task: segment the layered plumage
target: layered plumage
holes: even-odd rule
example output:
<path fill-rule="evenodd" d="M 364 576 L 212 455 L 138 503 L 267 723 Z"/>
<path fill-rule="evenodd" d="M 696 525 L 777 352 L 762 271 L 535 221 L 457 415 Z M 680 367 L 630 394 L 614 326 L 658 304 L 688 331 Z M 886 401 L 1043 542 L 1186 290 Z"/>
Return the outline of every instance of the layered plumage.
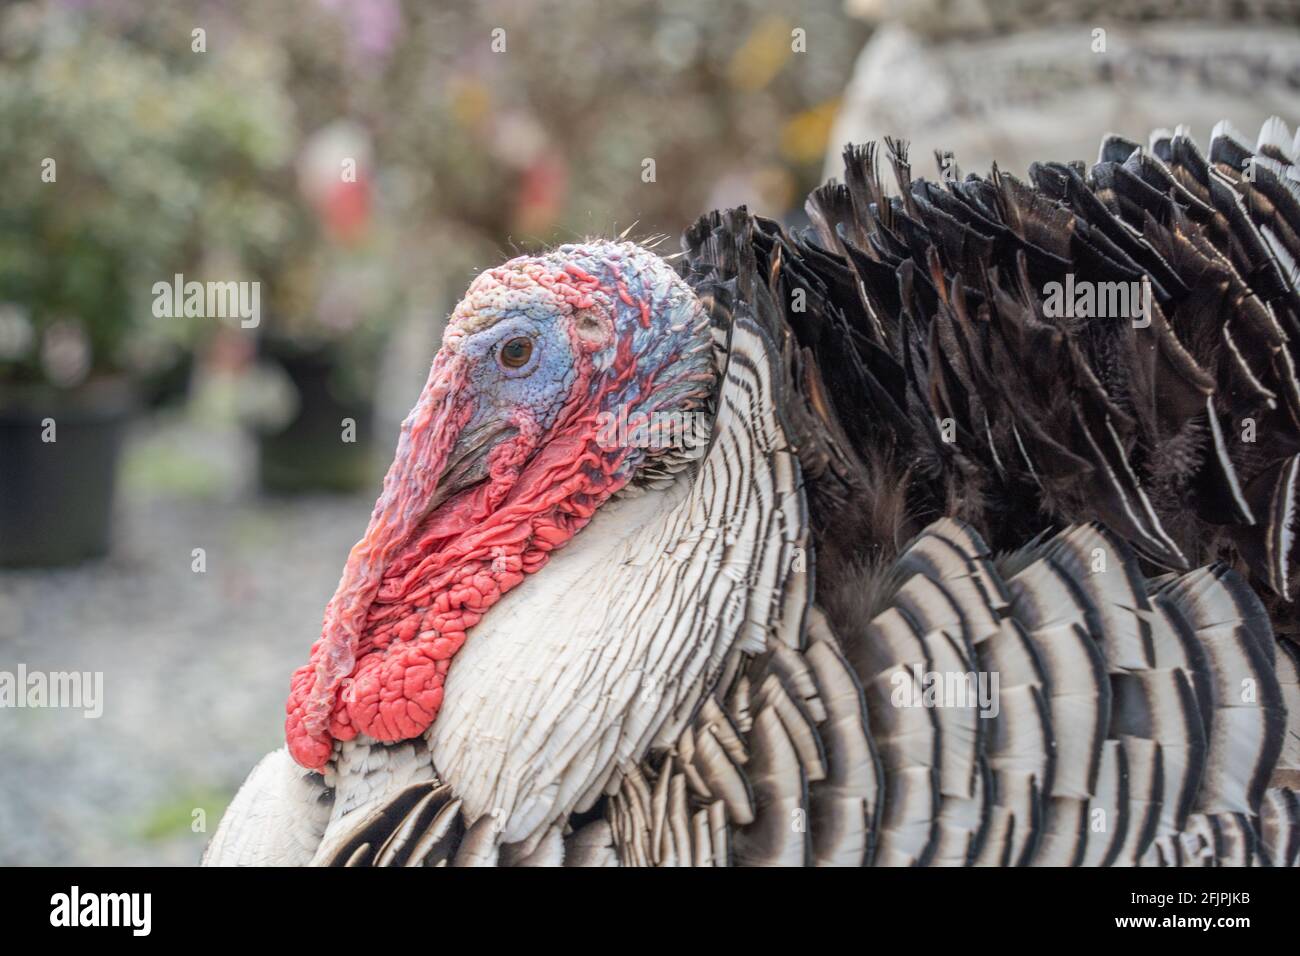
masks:
<path fill-rule="evenodd" d="M 1295 371 L 1300 330 L 1300 181 L 1291 139 L 1274 122 L 1252 150 L 1222 127 L 1204 156 L 1183 132 L 1154 135 L 1149 149 L 1109 137 L 1096 165 L 1042 163 L 1023 182 L 1002 172 L 930 182 L 914 178 L 903 146 L 885 144 L 897 189 L 887 193 L 871 146 L 846 150 L 846 184 L 822 187 L 807 202 L 813 226 L 797 233 L 739 210 L 708 215 L 686 233 L 681 268 L 712 324 L 720 373 L 712 444 L 705 455 L 635 508 L 636 538 L 564 577 L 566 593 L 618 599 L 590 637 L 613 658 L 627 645 L 674 661 L 609 745 L 578 751 L 601 786 L 526 827 L 464 802 L 456 766 L 432 766 L 427 740 L 346 744 L 322 777 L 268 756 L 235 803 L 268 827 L 306 806 L 292 832 L 302 860 L 331 864 L 808 865 L 1295 865 L 1300 862 L 1300 631 L 1293 601 L 1300 586 L 1295 510 L 1300 468 L 1300 390 Z M 208 854 L 211 862 L 258 861 L 257 836 L 227 819 Z M 545 607 L 546 568 L 511 594 L 515 607 Z M 595 518 L 576 540 L 628 531 L 618 510 Z M 497 640 L 490 613 L 467 642 Z M 484 706 L 509 707 L 481 683 Z"/>

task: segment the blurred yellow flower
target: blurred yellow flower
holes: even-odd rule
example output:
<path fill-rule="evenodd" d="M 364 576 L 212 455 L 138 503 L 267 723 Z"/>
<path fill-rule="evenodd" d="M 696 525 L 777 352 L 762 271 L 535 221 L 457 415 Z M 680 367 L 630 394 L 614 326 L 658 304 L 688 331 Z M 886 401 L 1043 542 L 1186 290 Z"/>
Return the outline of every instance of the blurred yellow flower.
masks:
<path fill-rule="evenodd" d="M 835 98 L 798 113 L 783 125 L 780 138 L 782 154 L 789 162 L 800 163 L 820 162 L 825 153 L 833 125 L 840 106 L 840 98 Z"/>
<path fill-rule="evenodd" d="M 728 68 L 728 75 L 731 85 L 738 90 L 750 92 L 761 90 L 771 82 L 792 54 L 792 25 L 785 17 L 770 13 L 760 19 L 739 49 L 733 55 Z"/>
<path fill-rule="evenodd" d="M 457 122 L 464 128 L 473 129 L 477 127 L 485 120 L 492 108 L 492 99 L 490 90 L 475 78 L 459 77 L 453 83 L 451 100 L 452 112 Z"/>

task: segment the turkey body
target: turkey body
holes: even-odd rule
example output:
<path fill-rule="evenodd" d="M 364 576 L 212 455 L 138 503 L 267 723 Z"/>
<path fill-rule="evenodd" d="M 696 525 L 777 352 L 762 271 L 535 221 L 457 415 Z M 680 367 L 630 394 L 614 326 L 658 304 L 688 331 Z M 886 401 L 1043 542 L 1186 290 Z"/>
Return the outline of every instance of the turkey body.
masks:
<path fill-rule="evenodd" d="M 686 865 L 1293 865 L 1300 861 L 1300 711 L 1295 514 L 1300 458 L 1300 393 L 1294 368 L 1300 331 L 1300 206 L 1294 143 L 1272 122 L 1252 149 L 1223 127 L 1205 155 L 1182 133 L 1155 135 L 1148 150 L 1111 137 L 1095 166 L 1037 164 L 1027 184 L 1005 174 L 914 180 L 904 147 L 887 144 L 897 190 L 886 193 L 872 147 L 846 151 L 846 177 L 809 197 L 812 228 L 796 234 L 739 210 L 707 216 L 686 233 L 681 268 L 712 324 L 719 374 L 711 442 L 697 462 L 637 486 L 641 497 L 617 502 L 482 621 L 450 675 L 444 712 L 423 737 L 388 746 L 361 739 L 343 743 L 323 776 L 273 754 L 252 774 L 208 849 L 207 863 Z M 1068 293 L 1136 289 L 1126 308 L 1097 308 Z"/>

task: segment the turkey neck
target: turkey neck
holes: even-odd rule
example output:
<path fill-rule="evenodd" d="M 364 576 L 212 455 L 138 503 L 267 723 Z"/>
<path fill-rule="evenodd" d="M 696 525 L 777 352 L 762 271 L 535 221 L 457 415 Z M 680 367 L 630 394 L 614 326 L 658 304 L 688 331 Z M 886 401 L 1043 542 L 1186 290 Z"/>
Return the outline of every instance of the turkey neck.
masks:
<path fill-rule="evenodd" d="M 810 591 L 806 565 L 795 556 L 809 545 L 806 512 L 798 463 L 778 418 L 773 345 L 755 326 L 737 323 L 719 393 L 708 455 L 660 489 L 610 500 L 548 566 L 503 597 L 475 630 L 448 678 L 442 714 L 427 735 L 433 763 L 462 800 L 469 821 L 491 815 L 503 844 L 520 844 L 526 854 L 554 827 L 617 788 L 625 772 L 653 750 L 674 742 L 703 697 L 724 683 L 743 653 L 759 653 L 775 643 L 799 644 Z"/>

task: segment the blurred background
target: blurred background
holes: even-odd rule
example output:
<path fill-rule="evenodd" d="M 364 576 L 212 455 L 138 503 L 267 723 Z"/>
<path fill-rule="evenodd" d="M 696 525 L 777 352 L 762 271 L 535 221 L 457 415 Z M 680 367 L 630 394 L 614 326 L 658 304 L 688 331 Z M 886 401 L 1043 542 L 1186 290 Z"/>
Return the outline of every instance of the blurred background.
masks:
<path fill-rule="evenodd" d="M 1110 129 L 1143 141 L 1151 127 L 1187 123 L 1201 139 L 1224 116 L 1248 130 L 1300 102 L 1300 4 L 982 0 L 719 0 L 416 3 L 399 0 L 48 0 L 0 6 L 0 672 L 102 674 L 102 716 L 65 708 L 0 706 L 0 864 L 193 863 L 251 764 L 280 743 L 288 678 L 314 639 L 349 548 L 363 531 L 402 418 L 421 388 L 447 313 L 477 270 L 516 254 L 590 235 L 678 233 L 706 210 L 740 204 L 798 226 L 804 194 L 835 172 L 843 143 L 892 134 L 914 140 L 917 172 L 933 176 L 932 151 L 951 149 L 964 171 L 985 171 L 992 161 L 1020 176 L 1031 159 L 1094 159 L 1098 137 Z M 258 295 L 251 315 L 185 314 L 184 283 L 236 283 Z"/>

